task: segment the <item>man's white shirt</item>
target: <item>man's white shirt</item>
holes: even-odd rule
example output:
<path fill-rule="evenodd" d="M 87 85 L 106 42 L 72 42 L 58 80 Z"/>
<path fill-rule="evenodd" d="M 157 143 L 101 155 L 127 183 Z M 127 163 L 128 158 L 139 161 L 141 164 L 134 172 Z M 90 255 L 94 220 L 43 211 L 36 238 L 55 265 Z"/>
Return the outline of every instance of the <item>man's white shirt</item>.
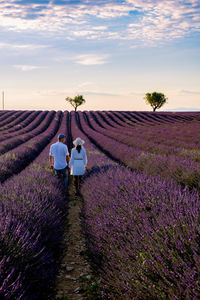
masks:
<path fill-rule="evenodd" d="M 66 145 L 61 142 L 57 142 L 57 143 L 52 144 L 50 148 L 50 152 L 49 155 L 54 157 L 54 168 L 58 170 L 63 169 L 67 166 L 66 158 L 69 154 L 67 145 Z"/>

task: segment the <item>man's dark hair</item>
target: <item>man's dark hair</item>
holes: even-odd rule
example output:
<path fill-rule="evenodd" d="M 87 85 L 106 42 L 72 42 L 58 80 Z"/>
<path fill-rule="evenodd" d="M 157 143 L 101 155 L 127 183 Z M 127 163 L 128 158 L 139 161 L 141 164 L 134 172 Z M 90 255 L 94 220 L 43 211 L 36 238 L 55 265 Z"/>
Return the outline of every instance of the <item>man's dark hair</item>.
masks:
<path fill-rule="evenodd" d="M 65 136 L 61 138 L 58 138 L 59 142 L 61 142 L 65 137 Z"/>

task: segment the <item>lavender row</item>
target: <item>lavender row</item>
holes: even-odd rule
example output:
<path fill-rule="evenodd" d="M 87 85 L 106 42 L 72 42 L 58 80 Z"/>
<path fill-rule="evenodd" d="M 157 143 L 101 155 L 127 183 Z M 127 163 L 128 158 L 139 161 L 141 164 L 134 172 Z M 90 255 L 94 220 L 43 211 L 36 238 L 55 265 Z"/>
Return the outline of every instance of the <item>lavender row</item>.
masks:
<path fill-rule="evenodd" d="M 96 131 L 91 129 L 86 123 L 82 114 L 79 111 L 78 115 L 80 119 L 80 123 L 84 131 L 93 141 L 99 147 L 108 155 L 113 158 L 134 170 L 146 173 L 150 175 L 157 175 L 175 180 L 179 184 L 183 186 L 187 185 L 191 188 L 195 187 L 200 190 L 200 163 L 194 162 L 190 160 L 178 157 L 178 161 L 174 155 L 165 156 L 154 154 L 139 150 L 133 148 L 127 145 L 123 144 L 104 135 Z"/>
<path fill-rule="evenodd" d="M 122 127 L 120 126 L 122 125 L 117 124 L 110 118 L 109 117 L 107 112 L 103 111 L 91 111 L 92 114 L 94 114 L 99 117 L 99 119 L 101 123 L 104 128 L 108 128 L 113 129 Z"/>
<path fill-rule="evenodd" d="M 7 300 L 21 299 L 25 300 L 48 299 L 53 298 L 54 294 L 53 290 L 55 277 L 58 269 L 57 264 L 60 247 L 63 236 L 64 221 L 66 217 L 66 209 L 67 199 L 62 184 L 52 173 L 48 166 L 49 143 L 33 163 L 32 163 L 19 174 L 12 177 L 4 184 L 0 186 L 0 190 L 2 197 L 0 205 L 0 213 L 1 217 L 0 228 L 0 240 L 2 246 L 0 250 L 0 270 L 1 274 L 0 279 L 0 298 Z M 68 113 L 64 112 L 62 123 L 54 132 L 52 127 L 47 128 L 50 134 L 46 131 L 46 136 L 52 137 L 58 132 L 58 128 L 64 132 L 66 128 Z M 58 122 L 62 117 L 63 113 L 57 113 L 56 117 Z"/>
<path fill-rule="evenodd" d="M 174 142 L 180 141 L 184 143 L 195 143 L 199 141 L 199 122 L 196 117 L 196 119 L 183 122 L 180 123 L 176 121 L 172 124 L 162 124 L 161 126 L 145 127 L 145 131 L 144 129 L 138 127 L 134 127 L 134 130 L 126 130 L 125 133 L 129 133 L 130 135 L 137 134 L 141 136 L 143 138 L 153 138 L 155 143 L 156 142 L 158 143 L 163 142 L 172 143 L 172 142 L 176 145 Z M 167 142 L 166 139 L 166 135 L 167 137 Z M 199 117 L 200 119 L 200 115 L 199 113 Z"/>
<path fill-rule="evenodd" d="M 119 167 L 111 167 L 107 170 L 86 178 L 81 189 L 84 200 L 84 208 L 85 228 L 90 254 L 96 267 L 100 271 L 101 281 L 101 295 L 103 299 L 123 299 L 127 300 L 134 299 L 180 299 L 197 300 L 200 296 L 199 273 L 200 257 L 198 241 L 199 237 L 199 197 L 196 192 L 190 193 L 187 189 L 183 191 L 171 182 L 156 177 L 152 178 L 144 174 L 139 175 L 121 166 Z"/>
<path fill-rule="evenodd" d="M 9 128 L 13 126 L 14 123 L 15 125 L 16 119 L 20 118 L 22 114 L 26 114 L 25 115 L 30 112 L 24 111 L 13 111 L 13 113 L 8 117 L 2 121 L 0 123 L 0 129 L 1 131 Z"/>
<path fill-rule="evenodd" d="M 127 123 L 127 119 L 128 120 L 128 124 L 134 125 L 132 124 L 138 124 L 138 120 L 144 124 L 147 125 L 157 125 L 161 123 L 159 119 L 159 122 L 158 119 L 155 117 L 149 118 L 147 117 L 143 114 L 139 112 L 135 113 L 117 112 L 113 112 L 116 116 L 116 117 L 120 118 L 121 122 L 123 122 Z M 162 120 L 162 123 L 166 121 L 164 120 Z"/>
<path fill-rule="evenodd" d="M 19 126 L 21 125 L 19 124 L 28 118 L 26 117 L 28 117 L 34 112 L 32 111 L 23 111 L 25 112 L 21 112 L 21 114 L 10 123 L 5 125 L 6 126 L 1 127 L 1 134 L 3 134 L 10 131 L 11 130 L 13 130 Z"/>
<path fill-rule="evenodd" d="M 8 110 L 10 111 L 2 111 L 0 118 L 0 123 L 5 120 L 8 120 L 8 118 L 16 114 L 18 112 L 16 111 L 12 111 Z"/>
<path fill-rule="evenodd" d="M 118 126 L 130 128 L 135 125 L 159 125 L 177 123 L 182 123 L 186 121 L 198 120 L 199 122 L 200 117 L 199 113 L 193 114 L 188 113 L 183 115 L 178 113 L 174 113 L 172 114 L 168 113 L 164 113 L 138 112 L 130 112 L 122 111 L 120 112 L 116 111 L 108 112 L 102 111 L 98 111 L 94 113 L 97 115 L 97 114 L 109 124 L 114 127 L 120 127 Z"/>
<path fill-rule="evenodd" d="M 163 123 L 163 119 L 162 121 L 154 116 L 150 118 L 148 116 L 146 113 L 139 112 L 130 114 L 126 114 L 125 112 L 119 112 L 115 111 L 117 112 L 112 112 L 112 115 L 116 115 L 115 116 L 118 120 L 119 118 L 122 123 L 126 123 L 128 118 L 129 122 L 131 122 L 133 123 L 139 120 L 146 124 L 151 125 L 157 125 L 161 123 Z"/>
<path fill-rule="evenodd" d="M 147 139 L 152 141 L 155 143 L 160 144 L 160 143 L 168 145 L 178 146 L 181 144 L 180 146 L 187 147 L 198 147 L 199 145 L 199 122 L 195 121 L 190 121 L 192 122 L 185 122 L 181 124 L 179 123 L 174 123 L 172 127 L 172 125 L 166 125 L 150 127 L 145 127 L 145 130 L 142 130 L 142 129 L 138 127 L 134 128 L 134 130 L 130 131 L 126 131 L 123 133 L 130 135 L 130 136 L 137 135 L 144 139 Z"/>
<path fill-rule="evenodd" d="M 163 118 L 164 119 L 158 118 L 157 118 L 155 114 L 152 114 L 151 117 L 147 117 L 149 116 L 145 113 L 139 112 L 121 112 L 114 111 L 110 112 L 104 112 L 104 116 L 108 116 L 108 117 L 115 125 L 120 126 L 126 127 L 130 128 L 136 124 L 139 125 L 156 125 L 165 123 L 169 119 Z M 172 120 L 170 121 L 175 121 L 173 120 Z"/>
<path fill-rule="evenodd" d="M 101 276 L 101 282 L 100 286 L 102 299 L 165 299 L 169 298 L 180 299 L 187 295 L 187 299 L 197 299 L 199 289 L 198 276 L 199 254 L 196 255 L 197 238 L 198 232 L 193 228 L 198 228 L 199 198 L 194 191 L 192 195 L 187 189 L 183 191 L 171 182 L 157 177 L 152 178 L 146 175 L 139 175 L 122 166 L 117 165 L 94 146 L 83 132 L 79 128 L 73 113 L 72 118 L 72 132 L 73 138 L 80 136 L 84 139 L 88 155 L 89 165 L 88 173 L 84 177 L 81 191 L 84 199 L 84 227 L 86 234 L 89 252 Z M 189 242 L 187 236 L 191 237 Z"/>
<path fill-rule="evenodd" d="M 106 121 L 105 120 L 105 118 L 107 123 L 111 122 L 113 127 L 119 127 L 117 128 L 123 130 L 123 127 L 127 127 L 131 132 L 132 130 L 134 125 L 149 125 L 154 126 L 154 128 L 150 127 L 150 128 L 154 129 L 158 128 L 158 130 L 160 129 L 160 125 L 170 125 L 172 129 L 173 128 L 175 124 L 179 124 L 181 126 L 185 124 L 186 121 L 188 126 L 190 123 L 195 124 L 195 123 L 199 125 L 200 115 L 199 113 L 192 114 L 188 113 L 181 115 L 177 113 L 169 114 L 171 113 L 161 113 L 133 112 L 95 112 L 96 116 L 97 114 Z M 145 131 L 142 132 L 145 133 Z M 172 122 L 174 123 L 173 125 Z"/>
<path fill-rule="evenodd" d="M 139 126 L 152 125 L 152 122 L 148 122 L 139 116 L 134 114 L 134 119 L 131 118 L 129 113 L 129 117 L 126 116 L 122 122 L 122 117 L 120 120 L 119 118 L 117 119 L 114 113 L 115 112 L 99 111 L 91 111 L 85 113 L 90 114 L 96 119 L 99 119 L 99 123 L 100 122 L 102 127 L 105 128 L 112 130 L 123 131 L 126 129 L 126 131 L 130 131 L 131 133 L 135 126 L 135 125 Z M 123 113 L 124 112 L 120 112 L 121 117 Z"/>
<path fill-rule="evenodd" d="M 87 116 L 93 118 L 101 126 L 106 129 L 110 129 L 108 130 L 135 138 L 136 136 L 141 139 L 150 141 L 158 145 L 163 144 L 167 146 L 179 147 L 183 148 L 189 148 L 198 147 L 200 143 L 199 140 L 200 140 L 199 127 L 199 122 L 195 121 L 190 122 L 186 122 L 182 124 L 174 123 L 173 126 L 170 124 L 163 124 L 160 126 L 145 126 L 145 130 L 143 127 L 137 126 L 127 128 L 121 127 L 114 128 L 109 126 L 102 119 L 98 118 L 98 114 L 94 112 L 90 114 L 88 111 Z"/>
<path fill-rule="evenodd" d="M 165 123 L 172 122 L 180 122 L 182 123 L 186 121 L 200 120 L 200 116 L 198 112 L 196 113 L 181 113 L 175 112 L 172 113 L 166 112 L 165 113 L 161 112 L 122 112 L 122 115 L 129 117 L 135 118 L 135 116 L 139 116 L 145 120 L 152 122 L 157 121 L 154 123 L 159 122 Z"/>
<path fill-rule="evenodd" d="M 4 131 L 0 133 L 0 141 L 2 141 L 14 135 L 12 134 L 16 134 L 18 135 L 25 130 L 25 127 L 31 126 L 31 124 L 37 117 L 39 115 L 43 112 L 41 111 L 36 111 L 32 112 L 25 118 L 19 122 L 18 122 L 13 126 L 7 130 L 4 130 Z"/>
<path fill-rule="evenodd" d="M 52 120 L 53 115 L 51 113 L 51 122 L 46 130 L 31 139 L 25 143 L 17 147 L 5 154 L 0 157 L 0 182 L 4 182 L 8 178 L 14 174 L 18 173 L 32 161 L 44 148 L 49 142 L 49 141 L 58 129 L 60 122 L 60 117 L 62 116 L 62 112 L 60 111 L 54 115 L 54 119 Z"/>
<path fill-rule="evenodd" d="M 188 144 L 186 149 L 182 142 L 176 142 L 176 145 L 172 146 L 167 145 L 163 144 L 158 144 L 155 142 L 148 140 L 148 136 L 146 133 L 146 139 L 142 138 L 138 135 L 134 135 L 134 129 L 132 129 L 132 134 L 127 135 L 127 131 L 125 129 L 121 130 L 110 130 L 107 128 L 100 126 L 102 125 L 101 121 L 97 118 L 95 114 L 84 113 L 87 120 L 91 128 L 111 138 L 134 148 L 135 149 L 155 154 L 170 155 L 180 156 L 186 158 L 191 159 L 195 161 L 200 162 L 200 152 L 195 143 L 195 148 Z M 195 132 L 197 132 L 198 137 L 198 133 L 199 125 L 195 131 L 195 127 L 193 127 L 193 136 L 196 138 Z M 168 138 L 165 136 L 166 140 Z M 145 127 L 143 130 L 145 131 Z"/>
<path fill-rule="evenodd" d="M 184 147 L 189 148 L 198 147 L 199 145 L 200 134 L 199 133 L 199 122 L 195 121 L 191 121 L 179 124 L 179 123 L 169 124 L 162 124 L 158 126 L 145 126 L 145 130 L 142 126 L 126 126 L 126 128 L 122 126 L 115 126 L 107 121 L 106 117 L 107 113 L 99 112 L 86 112 L 87 116 L 93 119 L 103 128 L 112 131 L 133 137 L 137 136 L 139 138 L 147 140 L 153 142 L 157 145 L 161 143 L 170 146 L 173 144 L 173 147 Z M 153 113 L 151 116 L 153 119 Z M 199 116 L 200 119 L 200 113 Z"/>
<path fill-rule="evenodd" d="M 159 114 L 155 113 L 150 113 L 150 117 L 151 121 L 156 121 L 163 124 L 166 123 L 170 123 L 174 120 L 170 120 L 170 119 L 163 116 Z M 123 115 L 123 117 L 128 118 L 128 119 L 133 121 L 134 119 L 135 121 L 136 115 L 136 114 L 128 112 L 124 112 Z M 148 116 L 148 113 L 146 113 L 146 116 Z M 142 118 L 142 115 L 139 116 Z M 138 113 L 137 116 L 138 118 Z M 149 119 L 148 120 L 149 122 Z"/>
<path fill-rule="evenodd" d="M 138 112 L 137 113 L 133 113 L 133 115 L 129 115 L 129 117 L 125 116 L 127 117 L 124 116 L 123 112 L 111 111 L 113 112 L 106 112 L 106 113 L 110 119 L 112 119 L 116 124 L 124 127 L 131 128 L 136 124 L 144 125 L 142 124 L 148 125 L 152 125 L 154 124 L 153 119 L 146 118 Z M 157 123 L 156 121 L 155 123 Z"/>
<path fill-rule="evenodd" d="M 12 113 L 9 109 L 9 111 L 5 110 L 1 110 L 0 113 L 0 121 L 3 120 L 4 116 L 6 119 L 6 115 L 8 115 Z"/>
<path fill-rule="evenodd" d="M 6 152 L 7 152 L 12 149 L 13 149 L 31 139 L 47 129 L 55 114 L 55 113 L 56 112 L 53 111 L 49 112 L 43 112 L 37 117 L 36 118 L 33 123 L 30 123 L 30 124 L 26 129 L 22 130 L 20 135 L 16 135 L 14 132 L 9 139 L 7 136 L 6 140 L 0 142 L 0 153 L 1 155 Z"/>
<path fill-rule="evenodd" d="M 122 121 L 121 118 L 120 118 L 117 116 L 116 115 L 114 112 L 106 112 L 105 116 L 106 114 L 111 121 L 112 119 L 113 124 L 117 124 L 114 126 L 120 127 L 118 126 L 123 127 L 132 128 L 132 125 L 135 123 L 127 123 L 126 121 Z M 143 120 L 138 120 L 141 121 L 142 121 L 142 123 L 146 121 L 142 119 Z"/>
<path fill-rule="evenodd" d="M 137 117 L 141 119 L 141 120 L 147 124 L 155 125 L 159 125 L 160 124 L 164 122 L 162 120 L 162 122 L 156 118 L 154 117 L 149 118 L 146 113 L 138 112 L 136 113 Z M 119 112 L 113 112 L 114 115 L 123 122 L 128 119 L 126 115 L 126 118 L 125 118 L 123 113 Z M 129 118 L 129 120 L 133 120 L 134 122 L 134 118 L 133 116 L 135 116 L 135 114 L 132 114 L 132 117 L 133 118 Z"/>
<path fill-rule="evenodd" d="M 187 148 L 183 146 L 186 146 L 182 142 L 178 143 L 176 138 L 176 146 L 172 146 L 161 144 L 156 144 L 156 138 L 153 143 L 153 141 L 148 141 L 150 135 L 153 135 L 149 131 L 154 129 L 147 128 L 143 129 L 133 128 L 130 135 L 127 136 L 127 130 L 123 129 L 112 129 L 106 128 L 96 116 L 95 114 L 87 113 L 86 116 L 88 120 L 89 124 L 93 129 L 98 131 L 105 135 L 115 139 L 116 140 L 130 146 L 134 147 L 135 149 L 139 149 L 146 152 L 150 152 L 155 154 L 170 155 L 179 155 L 185 158 L 191 159 L 198 162 L 200 161 L 200 154 L 197 145 L 197 139 L 199 141 L 200 135 L 198 138 L 199 132 L 199 124 L 195 127 L 196 123 L 190 124 L 190 129 L 187 123 L 183 128 L 182 124 L 182 134 L 187 130 L 187 135 L 191 136 L 192 134 L 195 141 L 194 145 L 189 146 L 187 143 Z M 163 136 L 163 138 L 166 144 L 167 134 Z M 143 136 L 141 138 L 140 136 L 143 132 Z M 101 125 L 105 127 L 103 129 Z M 181 135 L 184 136 L 184 134 Z"/>

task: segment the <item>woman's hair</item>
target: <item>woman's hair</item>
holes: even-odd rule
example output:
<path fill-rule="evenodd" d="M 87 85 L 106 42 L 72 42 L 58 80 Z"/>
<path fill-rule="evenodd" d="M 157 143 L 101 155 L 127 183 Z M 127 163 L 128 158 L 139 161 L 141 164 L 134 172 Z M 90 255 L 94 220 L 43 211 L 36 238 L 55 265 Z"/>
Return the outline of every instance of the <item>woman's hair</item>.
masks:
<path fill-rule="evenodd" d="M 77 145 L 76 148 L 78 152 L 79 153 L 80 153 L 82 146 L 81 145 Z"/>

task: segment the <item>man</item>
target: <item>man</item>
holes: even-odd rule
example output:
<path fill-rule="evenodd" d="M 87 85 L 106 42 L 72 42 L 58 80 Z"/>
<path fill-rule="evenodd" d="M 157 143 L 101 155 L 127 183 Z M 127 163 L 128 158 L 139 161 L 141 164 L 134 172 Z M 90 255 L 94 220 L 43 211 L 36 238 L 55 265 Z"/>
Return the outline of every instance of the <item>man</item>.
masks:
<path fill-rule="evenodd" d="M 65 143 L 66 141 L 66 136 L 63 134 L 59 134 L 58 137 L 58 142 L 51 145 L 50 150 L 49 157 L 50 165 L 51 169 L 54 169 L 58 178 L 64 177 L 64 183 L 66 190 L 68 186 L 68 176 L 67 165 L 69 161 L 69 154 L 67 146 Z"/>

